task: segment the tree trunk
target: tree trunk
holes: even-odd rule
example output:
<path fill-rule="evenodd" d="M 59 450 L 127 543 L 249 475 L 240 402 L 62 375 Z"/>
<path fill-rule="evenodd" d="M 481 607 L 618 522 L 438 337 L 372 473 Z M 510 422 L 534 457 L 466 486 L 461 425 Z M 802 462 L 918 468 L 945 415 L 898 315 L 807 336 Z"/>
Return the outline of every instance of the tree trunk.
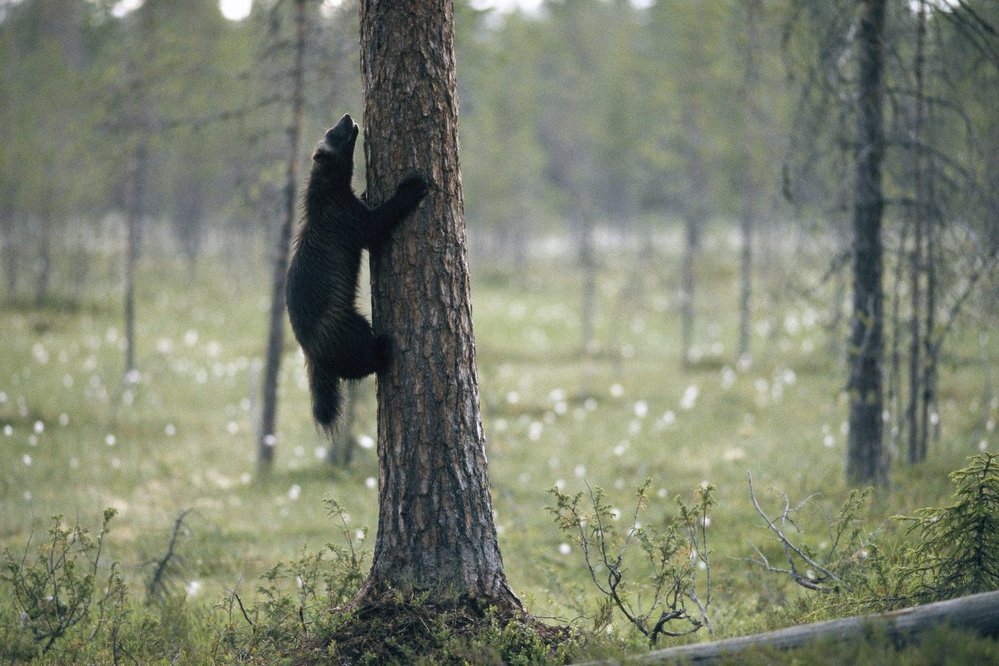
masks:
<path fill-rule="evenodd" d="M 379 521 L 371 571 L 357 598 L 358 604 L 379 603 L 387 592 L 426 593 L 428 603 L 486 602 L 511 611 L 522 608 L 507 582 L 497 540 L 490 495 L 476 373 L 458 153 L 458 108 L 455 72 L 453 6 L 451 0 L 413 0 L 404 3 L 379 0 L 360 1 L 362 75 L 365 94 L 365 146 L 369 204 L 386 200 L 404 174 L 415 171 L 429 180 L 429 194 L 414 214 L 403 222 L 387 246 L 371 252 L 373 328 L 392 337 L 393 353 L 389 369 L 378 377 Z"/>
<path fill-rule="evenodd" d="M 745 5 L 746 33 L 745 66 L 743 82 L 743 122 L 744 150 L 742 156 L 742 173 L 740 179 L 740 197 L 741 201 L 740 224 L 741 253 L 740 258 L 738 354 L 740 358 L 749 358 L 751 352 L 752 256 L 752 241 L 756 212 L 756 183 L 753 175 L 751 147 L 756 145 L 754 132 L 758 111 L 753 97 L 759 84 L 760 73 L 755 54 L 759 51 L 759 38 L 757 26 L 757 18 L 761 12 L 760 0 L 753 0 Z"/>
<path fill-rule="evenodd" d="M 22 250 L 16 243 L 17 235 L 15 227 L 17 219 L 14 207 L 10 205 L 0 212 L 0 240 L 3 246 L 3 258 L 7 300 L 12 303 L 16 301 L 18 288 L 18 258 Z M 13 199 L 12 195 L 7 197 L 5 203 Z"/>
<path fill-rule="evenodd" d="M 924 255 L 926 279 L 925 308 L 925 320 L 923 334 L 922 401 L 920 407 L 921 414 L 918 420 L 920 429 L 919 439 L 924 458 L 930 434 L 930 414 L 931 406 L 935 411 L 937 399 L 937 369 L 943 333 L 937 331 L 936 313 L 937 303 L 937 277 L 938 229 L 933 220 L 925 220 L 926 241 Z M 935 201 L 932 178 L 928 178 L 925 183 L 927 201 Z M 934 436 L 939 437 L 938 421 L 934 426 Z"/>
<path fill-rule="evenodd" d="M 42 307 L 48 298 L 51 281 L 52 264 L 51 247 L 52 228 L 55 222 L 50 199 L 41 206 L 43 212 L 38 225 L 38 255 L 35 268 L 34 280 L 35 286 L 35 307 Z"/>
<path fill-rule="evenodd" d="M 126 212 L 126 250 L 124 276 L 125 376 L 127 382 L 131 382 L 132 372 L 136 367 L 135 296 L 135 275 L 140 247 L 140 227 L 143 211 L 144 188 L 147 157 L 146 139 L 139 119 L 130 142 L 130 153 L 127 164 L 125 204 Z"/>
<path fill-rule="evenodd" d="M 127 35 L 129 45 L 125 66 L 128 78 L 126 86 L 126 129 L 124 152 L 126 157 L 124 198 L 126 234 L 125 261 L 123 280 L 124 297 L 123 308 L 125 345 L 124 378 L 126 385 L 132 382 L 137 364 L 136 359 L 135 292 L 136 270 L 141 248 L 142 220 L 145 210 L 149 123 L 146 103 L 148 82 L 144 78 L 143 50 L 138 47 L 147 41 L 152 32 L 151 18 L 147 11 L 138 14 L 138 22 Z"/>
<path fill-rule="evenodd" d="M 917 18 L 917 35 L 915 65 L 916 91 L 913 131 L 914 160 L 914 204 L 912 208 L 912 224 L 914 232 L 914 241 L 910 261 L 910 292 L 911 303 L 909 373 L 909 401 L 906 413 L 908 428 L 908 463 L 916 463 L 925 459 L 926 447 L 920 417 L 923 413 L 920 406 L 924 391 L 921 387 L 923 359 L 923 348 L 921 344 L 921 319 L 922 305 L 921 278 L 923 271 L 925 217 L 924 168 L 923 156 L 924 84 L 925 63 L 924 56 L 927 10 L 925 2 L 921 0 L 918 5 Z"/>
<path fill-rule="evenodd" d="M 708 195 L 706 184 L 707 173 L 702 153 L 703 135 L 698 119 L 699 109 L 689 105 L 681 111 L 681 121 L 688 141 L 685 157 L 687 168 L 687 192 L 688 200 L 685 205 L 684 217 L 685 231 L 685 247 L 682 262 L 681 290 L 680 294 L 681 316 L 681 341 L 684 367 L 691 367 L 693 359 L 695 320 L 695 300 L 696 278 L 695 268 L 701 244 L 701 237 L 707 218 L 706 204 Z"/>
<path fill-rule="evenodd" d="M 884 203 L 881 181 L 881 173 L 885 142 L 883 122 L 883 47 L 886 0 L 862 0 L 858 41 L 859 84 L 858 97 L 858 132 L 855 160 L 855 185 L 853 219 L 853 310 L 849 357 L 849 435 L 846 475 L 850 483 L 883 485 L 887 481 L 882 449 L 882 410 L 883 312 L 881 220 Z"/>
<path fill-rule="evenodd" d="M 278 393 L 278 381 L 284 344 L 285 320 L 285 288 L 290 242 L 297 209 L 297 191 L 298 169 L 304 102 L 304 62 L 306 31 L 306 0 L 295 0 L 295 45 L 292 75 L 292 93 L 291 116 L 288 132 L 290 144 L 284 189 L 284 209 L 275 250 L 272 283 L 272 299 L 269 319 L 260 426 L 258 432 L 258 466 L 263 470 L 269 469 L 273 463 L 276 440 L 275 433 Z"/>
<path fill-rule="evenodd" d="M 575 217 L 576 231 L 578 235 L 577 258 L 582 275 L 581 304 L 580 312 L 581 322 L 581 339 L 583 356 L 590 365 L 598 348 L 596 336 L 597 286 L 597 273 L 598 267 L 594 239 L 595 225 L 589 211 L 579 210 Z"/>

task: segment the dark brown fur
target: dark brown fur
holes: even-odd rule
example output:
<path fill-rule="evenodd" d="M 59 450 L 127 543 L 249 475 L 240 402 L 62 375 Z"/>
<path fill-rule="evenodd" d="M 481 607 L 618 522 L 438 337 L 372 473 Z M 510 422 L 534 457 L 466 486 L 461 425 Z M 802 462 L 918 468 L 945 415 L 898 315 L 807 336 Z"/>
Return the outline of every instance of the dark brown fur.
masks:
<path fill-rule="evenodd" d="M 305 197 L 304 221 L 295 242 L 287 278 L 286 297 L 291 325 L 305 355 L 311 393 L 314 420 L 330 434 L 340 410 L 340 379 L 357 379 L 386 369 L 390 354 L 390 342 L 387 336 L 374 334 L 370 324 L 356 309 L 358 278 L 362 251 L 386 242 L 393 228 L 418 205 L 427 192 L 426 182 L 419 176 L 410 176 L 399 184 L 394 195 L 382 205 L 370 209 L 352 191 L 353 153 L 359 127 L 346 114 L 320 141 L 313 155 L 313 165 Z"/>

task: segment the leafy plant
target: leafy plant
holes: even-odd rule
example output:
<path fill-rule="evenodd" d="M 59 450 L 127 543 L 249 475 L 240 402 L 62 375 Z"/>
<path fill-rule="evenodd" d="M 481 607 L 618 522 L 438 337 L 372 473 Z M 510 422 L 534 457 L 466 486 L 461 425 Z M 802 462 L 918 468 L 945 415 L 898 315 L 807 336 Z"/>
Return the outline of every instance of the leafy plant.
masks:
<path fill-rule="evenodd" d="M 808 499 L 793 507 L 783 492 L 783 507 L 778 516 L 771 516 L 761 507 L 750 478 L 750 492 L 754 505 L 783 551 L 786 566 L 774 566 L 758 547 L 753 561 L 768 571 L 786 576 L 802 587 L 831 595 L 824 600 L 806 604 L 814 614 L 834 615 L 861 610 L 884 611 L 918 603 L 926 603 L 999 588 L 999 456 L 985 452 L 971 458 L 969 465 L 952 473 L 949 477 L 955 486 L 954 502 L 946 506 L 918 509 L 913 516 L 895 516 L 896 521 L 908 525 L 902 542 L 889 549 L 883 548 L 863 526 L 863 510 L 871 490 L 852 490 L 835 520 L 830 522 L 828 541 L 819 548 L 809 545 L 790 533 L 799 529 L 793 518 L 805 505 Z"/>
<path fill-rule="evenodd" d="M 592 580 L 605 599 L 594 621 L 594 632 L 609 626 L 614 607 L 654 645 L 661 635 L 678 636 L 688 634 L 710 625 L 707 614 L 711 591 L 707 541 L 708 510 L 713 504 L 713 485 L 703 484 L 698 491 L 698 500 L 692 508 L 676 498 L 681 515 L 669 518 L 662 529 L 645 528 L 639 523 L 639 514 L 648 507 L 649 479 L 637 489 L 635 509 L 629 522 L 619 529 L 620 513 L 606 501 L 602 488 L 590 488 L 588 496 L 591 509 L 582 508 L 583 492 L 571 497 L 554 488 L 550 491 L 557 503 L 549 508 L 559 529 L 573 537 L 581 549 Z M 698 592 L 699 569 L 704 571 L 703 600 Z M 640 600 L 649 592 L 652 599 L 640 607 Z M 642 556 L 633 557 L 631 553 L 636 543 Z M 633 567 L 642 569 L 643 576 L 632 574 Z M 688 602 L 696 607 L 696 613 L 688 609 Z"/>
<path fill-rule="evenodd" d="M 325 497 L 324 502 L 327 507 L 328 515 L 337 525 L 343 544 L 327 543 L 327 549 L 332 556 L 332 565 L 327 571 L 323 579 L 328 605 L 332 607 L 342 606 L 350 600 L 363 582 L 365 573 L 363 566 L 366 552 L 357 550 L 355 542 L 367 536 L 367 528 L 361 528 L 357 531 L 352 531 L 349 525 L 349 515 L 343 505 L 331 497 Z"/>
<path fill-rule="evenodd" d="M 104 511 L 102 527 L 95 538 L 79 524 L 65 528 L 61 514 L 53 517 L 48 540 L 39 546 L 35 554 L 30 556 L 30 540 L 22 555 L 16 557 L 8 548 L 3 551 L 0 578 L 18 612 L 21 632 L 16 632 L 7 648 L 11 657 L 28 657 L 34 651 L 47 652 L 75 626 L 89 626 L 89 639 L 93 640 L 107 625 L 113 645 L 117 646 L 117 636 L 124 617 L 127 590 L 120 577 L 116 563 L 112 564 L 105 578 L 101 573 L 103 544 L 116 510 L 108 508 Z M 27 646 L 23 640 L 25 632 L 31 637 L 32 648 Z M 98 588 L 98 579 L 105 582 Z"/>
<path fill-rule="evenodd" d="M 350 518 L 343 506 L 333 498 L 325 498 L 329 516 L 336 522 L 344 544 L 327 543 L 325 551 L 311 552 L 303 548 L 300 556 L 289 563 L 279 562 L 262 575 L 262 584 L 257 588 L 260 601 L 256 607 L 247 608 L 237 592 L 233 591 L 220 607 L 228 618 L 219 635 L 214 651 L 227 649 L 253 652 L 260 647 L 284 655 L 290 650 L 322 650 L 322 636 L 329 634 L 332 627 L 350 615 L 346 607 L 363 581 L 365 552 L 358 549 L 356 542 L 366 536 L 366 529 L 354 530 L 350 527 Z M 250 627 L 252 635 L 247 645 L 240 645 L 236 624 L 232 618 L 242 617 Z"/>
<path fill-rule="evenodd" d="M 971 457 L 969 465 L 952 473 L 950 477 L 955 486 L 954 503 L 943 507 L 930 507 L 917 510 L 914 516 L 898 518 L 909 524 L 909 534 L 918 538 L 910 553 L 911 564 L 906 570 L 918 579 L 918 593 L 940 599 L 999 589 L 999 456 L 987 452 Z"/>
<path fill-rule="evenodd" d="M 847 590 L 856 585 L 857 564 L 867 559 L 872 552 L 870 535 L 866 534 L 863 525 L 863 511 L 870 498 L 871 490 L 852 490 L 836 516 L 829 524 L 827 538 L 821 546 L 817 547 L 796 540 L 790 532 L 800 532 L 794 517 L 803 510 L 813 496 L 809 496 L 793 507 L 786 493 L 774 490 L 781 498 L 780 514 L 769 515 L 757 497 L 751 474 L 749 480 L 750 496 L 754 507 L 781 548 L 785 566 L 774 565 L 761 549 L 754 547 L 756 556 L 750 560 L 769 572 L 785 575 L 798 585 L 817 592 L 838 592 Z"/>

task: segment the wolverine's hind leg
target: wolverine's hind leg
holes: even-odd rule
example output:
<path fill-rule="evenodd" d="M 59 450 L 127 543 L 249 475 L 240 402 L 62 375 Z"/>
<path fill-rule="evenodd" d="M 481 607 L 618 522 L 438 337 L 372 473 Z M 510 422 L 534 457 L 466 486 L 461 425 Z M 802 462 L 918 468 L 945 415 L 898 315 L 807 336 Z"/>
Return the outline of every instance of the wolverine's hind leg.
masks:
<path fill-rule="evenodd" d="M 357 312 L 350 312 L 341 323 L 340 339 L 338 341 L 338 357 L 336 361 L 337 375 L 347 379 L 359 379 L 371 374 L 383 371 L 387 366 L 391 352 L 389 339 L 383 335 L 375 336 L 368 321 Z"/>

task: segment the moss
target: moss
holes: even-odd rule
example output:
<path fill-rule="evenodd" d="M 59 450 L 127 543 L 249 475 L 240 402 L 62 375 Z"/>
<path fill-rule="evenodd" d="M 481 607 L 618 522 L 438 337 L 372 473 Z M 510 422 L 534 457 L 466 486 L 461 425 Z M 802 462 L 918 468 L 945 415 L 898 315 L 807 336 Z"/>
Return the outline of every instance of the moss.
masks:
<path fill-rule="evenodd" d="M 300 663 L 375 664 L 463 664 L 471 662 L 479 664 L 551 664 L 566 663 L 581 649 L 581 636 L 564 626 L 548 625 L 528 615 L 504 613 L 471 599 L 460 599 L 447 606 L 430 603 L 417 597 L 397 598 L 362 608 L 344 616 L 331 632 L 303 646 Z"/>

